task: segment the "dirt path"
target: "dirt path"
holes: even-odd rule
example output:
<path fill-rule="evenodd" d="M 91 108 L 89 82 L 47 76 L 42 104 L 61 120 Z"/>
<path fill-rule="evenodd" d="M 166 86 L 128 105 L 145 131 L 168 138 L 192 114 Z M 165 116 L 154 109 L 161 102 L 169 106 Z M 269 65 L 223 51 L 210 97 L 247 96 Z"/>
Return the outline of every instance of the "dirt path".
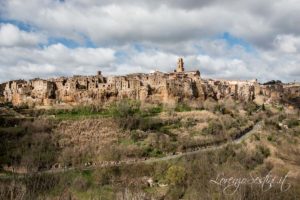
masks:
<path fill-rule="evenodd" d="M 161 161 L 165 161 L 178 158 L 185 156 L 196 154 L 200 152 L 210 151 L 220 149 L 228 145 L 229 144 L 238 144 L 245 140 L 246 139 L 254 133 L 255 133 L 260 130 L 262 126 L 262 122 L 258 122 L 258 123 L 254 125 L 252 129 L 240 137 L 232 141 L 227 142 L 219 145 L 217 146 L 212 146 L 204 147 L 194 151 L 187 152 L 180 154 L 168 156 L 160 158 L 155 158 L 144 161 L 144 163 L 151 163 Z"/>
<path fill-rule="evenodd" d="M 253 134 L 260 130 L 261 130 L 262 125 L 262 121 L 256 123 L 251 130 L 242 135 L 238 138 L 234 140 L 226 142 L 222 144 L 215 146 L 214 145 L 205 147 L 200 147 L 193 151 L 186 152 L 173 155 L 169 155 L 164 157 L 159 158 L 141 159 L 136 159 L 123 161 L 115 162 L 105 162 L 97 165 L 97 164 L 92 165 L 83 167 L 74 167 L 64 168 L 52 169 L 44 171 L 39 172 L 39 174 L 43 174 L 44 173 L 49 174 L 53 174 L 66 172 L 76 170 L 83 170 L 81 171 L 89 170 L 93 170 L 99 168 L 111 167 L 125 165 L 129 165 L 143 163 L 148 164 L 162 161 L 166 161 L 174 159 L 177 159 L 186 156 L 197 154 L 201 152 L 203 152 L 215 150 L 223 148 L 228 145 L 231 144 L 238 144 L 250 137 Z M 21 174 L 17 175 L 10 175 L 12 176 L 23 177 L 27 175 L 25 174 Z M 1 176 L 0 174 L 0 178 L 8 178 L 8 176 L 3 175 Z"/>

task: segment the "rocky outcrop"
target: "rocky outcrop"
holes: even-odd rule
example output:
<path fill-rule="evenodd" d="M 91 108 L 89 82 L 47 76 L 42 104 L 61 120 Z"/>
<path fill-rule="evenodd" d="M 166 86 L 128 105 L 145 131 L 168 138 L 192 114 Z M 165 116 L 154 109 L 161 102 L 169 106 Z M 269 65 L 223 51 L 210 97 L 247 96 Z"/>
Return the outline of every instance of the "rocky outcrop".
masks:
<path fill-rule="evenodd" d="M 248 81 L 238 81 L 216 80 L 209 79 L 207 80 L 202 79 L 199 71 L 184 71 L 183 60 L 178 59 L 177 69 L 170 73 L 163 73 L 158 71 L 148 74 L 141 73 L 122 76 L 116 76 L 104 77 L 100 71 L 94 76 L 79 76 L 54 78 L 49 80 L 35 79 L 27 81 L 21 80 L 8 82 L 5 87 L 4 92 L 5 101 L 10 102 L 17 106 L 25 104 L 30 106 L 41 105 L 52 105 L 65 103 L 70 104 L 95 103 L 106 102 L 127 98 L 138 100 L 145 102 L 160 103 L 172 103 L 182 101 L 191 101 L 202 102 L 209 97 L 217 100 L 229 97 L 243 101 L 250 101 L 261 95 L 277 101 L 287 95 L 299 97 L 299 86 L 295 85 L 286 85 L 279 83 L 268 85 L 260 85 L 256 80 Z"/>
<path fill-rule="evenodd" d="M 68 78 L 63 77 L 49 80 L 36 79 L 28 81 L 11 81 L 7 83 L 4 92 L 5 100 L 11 102 L 15 105 L 28 104 L 33 106 L 36 105 L 44 105 L 64 103 L 83 103 L 104 102 L 119 99 L 127 98 L 152 102 L 166 102 L 172 99 L 176 101 L 186 99 L 204 99 L 204 91 L 202 90 L 200 74 L 199 72 L 177 72 L 168 74 L 159 72 L 155 72 L 150 74 L 134 74 L 123 76 L 105 77 L 99 74 L 95 76 L 76 76 Z"/>
<path fill-rule="evenodd" d="M 4 92 L 6 83 L 2 83 L 1 85 L 0 83 L 0 104 L 3 103 L 4 103 Z"/>
<path fill-rule="evenodd" d="M 32 79 L 34 80 L 26 81 L 22 80 L 14 81 L 10 81 L 6 84 L 4 92 L 5 101 L 8 102 L 12 102 L 14 106 L 15 105 L 19 106 L 21 105 L 25 105 L 25 104 L 30 106 L 39 105 L 48 105 L 52 103 L 52 102 L 55 98 L 55 84 L 52 82 L 47 80 L 37 79 Z"/>

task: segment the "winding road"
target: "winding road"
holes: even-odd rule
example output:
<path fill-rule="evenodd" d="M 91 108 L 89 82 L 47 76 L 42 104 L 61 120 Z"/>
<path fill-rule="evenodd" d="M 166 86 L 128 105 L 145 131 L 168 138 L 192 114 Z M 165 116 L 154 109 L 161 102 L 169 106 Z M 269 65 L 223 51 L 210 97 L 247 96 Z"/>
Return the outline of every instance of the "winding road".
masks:
<path fill-rule="evenodd" d="M 242 135 L 238 138 L 234 140 L 226 142 L 220 145 L 216 146 L 209 146 L 201 148 L 197 150 L 183 153 L 174 155 L 166 156 L 167 157 L 149 159 L 144 161 L 144 163 L 151 163 L 161 161 L 165 161 L 191 155 L 201 153 L 199 152 L 203 152 L 215 150 L 223 148 L 228 145 L 231 144 L 239 144 L 253 134 L 257 132 L 261 129 L 262 125 L 262 121 L 256 123 L 251 130 Z"/>
<path fill-rule="evenodd" d="M 80 167 L 76 167 L 60 168 L 47 170 L 38 172 L 38 174 L 53 174 L 66 172 L 76 170 L 80 170 L 82 171 L 98 169 L 99 168 L 112 167 L 124 165 L 140 164 L 141 163 L 149 164 L 158 162 L 162 161 L 166 161 L 176 159 L 187 156 L 197 154 L 201 152 L 205 152 L 220 149 L 225 147 L 230 144 L 238 144 L 250 137 L 252 134 L 256 133 L 261 130 L 263 121 L 260 121 L 255 124 L 252 129 L 245 133 L 241 135 L 237 138 L 233 140 L 229 141 L 226 142 L 219 145 L 214 145 L 203 147 L 196 148 L 196 150 L 180 153 L 173 155 L 168 155 L 164 157 L 159 158 L 139 159 L 130 160 L 115 162 L 110 162 L 98 164 L 99 165 L 95 164 L 88 166 Z M 0 178 L 6 178 L 14 176 L 21 177 L 23 177 L 27 175 L 25 174 L 15 174 L 11 175 L 4 175 L 0 176 Z"/>

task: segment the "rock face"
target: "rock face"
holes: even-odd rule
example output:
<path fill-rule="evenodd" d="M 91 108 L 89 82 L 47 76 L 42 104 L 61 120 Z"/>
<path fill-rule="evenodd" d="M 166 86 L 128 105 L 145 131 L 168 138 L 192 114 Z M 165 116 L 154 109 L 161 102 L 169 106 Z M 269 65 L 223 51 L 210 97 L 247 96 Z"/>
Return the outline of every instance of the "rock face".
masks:
<path fill-rule="evenodd" d="M 0 83 L 0 103 L 4 103 L 4 91 L 6 83 L 2 83 L 1 85 Z"/>
<path fill-rule="evenodd" d="M 260 85 L 256 80 L 248 81 L 205 80 L 201 78 L 199 71 L 185 71 L 183 60 L 181 57 L 178 61 L 176 70 L 171 73 L 163 73 L 158 71 L 148 74 L 141 73 L 124 76 L 117 76 L 105 77 L 99 70 L 95 76 L 74 76 L 69 78 L 63 77 L 46 80 L 39 79 L 35 79 L 27 81 L 22 80 L 16 81 L 11 81 L 7 83 L 3 92 L 5 101 L 12 102 L 16 107 L 25 104 L 30 106 L 41 105 L 52 105 L 66 103 L 71 104 L 92 103 L 107 102 L 119 99 L 128 98 L 138 100 L 145 102 L 160 103 L 172 103 L 182 101 L 192 101 L 201 102 L 210 97 L 217 100 L 230 97 L 244 101 L 252 101 L 257 95 L 261 95 L 278 100 L 288 93 L 294 96 L 299 96 L 299 86 L 285 86 L 281 84 L 271 85 Z"/>
<path fill-rule="evenodd" d="M 8 102 L 12 102 L 14 106 L 15 105 L 19 106 L 25 104 L 32 105 L 30 106 L 39 105 L 46 105 L 50 103 L 48 102 L 55 99 L 55 85 L 53 82 L 45 80 L 39 79 L 32 79 L 34 80 L 27 81 L 21 80 L 15 81 L 11 81 L 6 84 L 4 92 L 5 101 Z"/>

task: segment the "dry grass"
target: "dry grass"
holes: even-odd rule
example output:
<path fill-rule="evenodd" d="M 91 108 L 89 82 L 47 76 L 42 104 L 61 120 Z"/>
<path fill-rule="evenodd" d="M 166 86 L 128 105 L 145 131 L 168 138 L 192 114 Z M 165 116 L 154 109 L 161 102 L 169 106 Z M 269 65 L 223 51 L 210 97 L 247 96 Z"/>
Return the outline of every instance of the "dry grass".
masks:
<path fill-rule="evenodd" d="M 209 111 L 203 110 L 202 111 L 194 110 L 192 111 L 188 112 L 179 112 L 174 116 L 181 118 L 192 118 L 201 122 L 205 122 L 209 119 L 214 119 L 218 117 L 213 113 Z M 170 115 L 167 113 L 163 113 L 159 116 L 163 119 L 166 118 L 170 118 Z"/>
<path fill-rule="evenodd" d="M 75 157 L 85 159 L 90 158 L 97 159 L 103 153 L 103 149 L 110 146 L 118 141 L 118 137 L 122 132 L 116 125 L 112 119 L 102 118 L 97 119 L 88 119 L 76 121 L 64 121 L 60 123 L 54 131 L 54 133 L 58 138 L 58 142 L 61 149 L 62 147 L 62 152 L 61 161 L 66 157 L 74 155 Z"/>

